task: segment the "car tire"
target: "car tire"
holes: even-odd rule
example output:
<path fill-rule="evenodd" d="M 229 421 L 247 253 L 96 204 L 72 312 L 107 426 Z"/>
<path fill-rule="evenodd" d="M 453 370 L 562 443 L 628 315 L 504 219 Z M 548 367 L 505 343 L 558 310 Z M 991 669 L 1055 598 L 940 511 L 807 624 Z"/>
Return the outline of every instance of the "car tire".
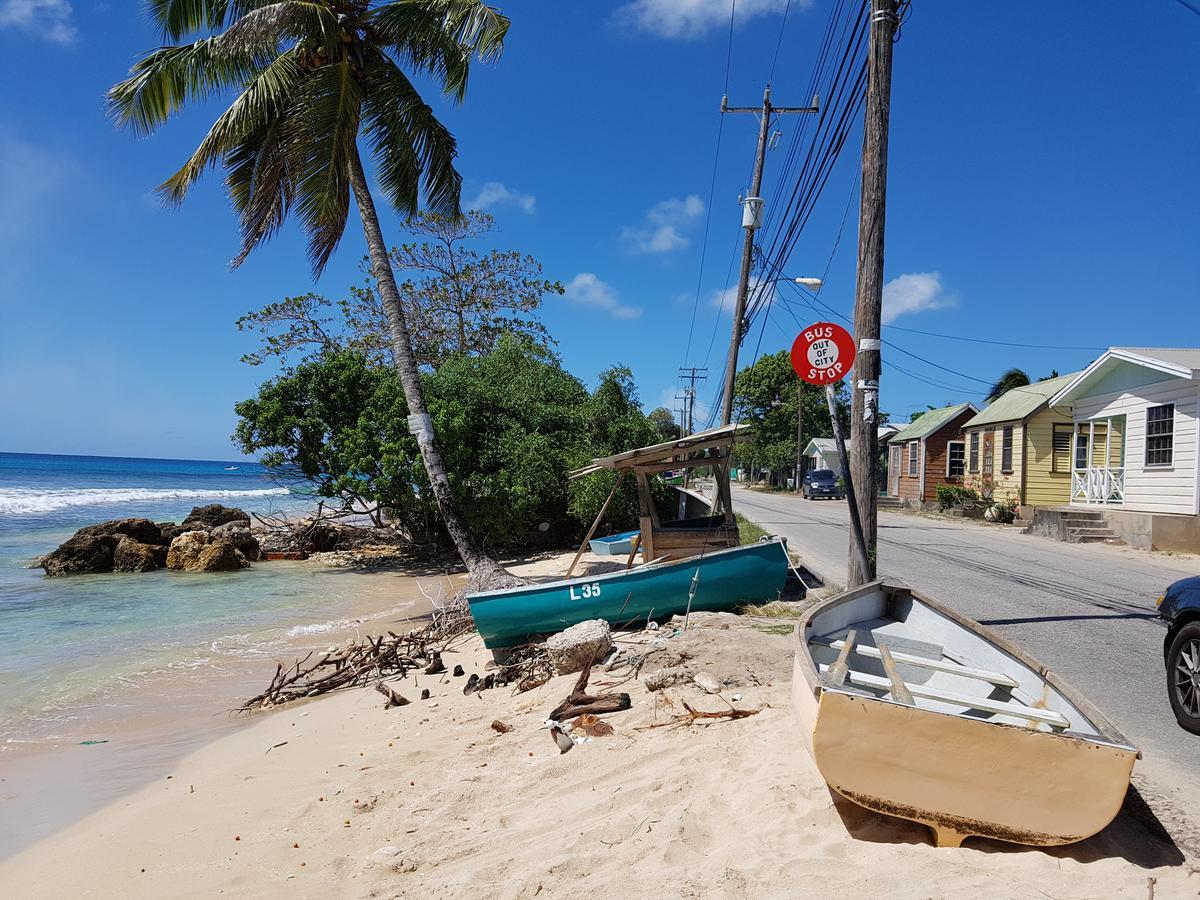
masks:
<path fill-rule="evenodd" d="M 1167 681 L 1168 695 L 1172 709 L 1180 726 L 1191 733 L 1200 734 L 1200 687 L 1192 676 L 1200 672 L 1200 622 L 1191 622 L 1184 625 L 1175 636 L 1167 655 Z"/>

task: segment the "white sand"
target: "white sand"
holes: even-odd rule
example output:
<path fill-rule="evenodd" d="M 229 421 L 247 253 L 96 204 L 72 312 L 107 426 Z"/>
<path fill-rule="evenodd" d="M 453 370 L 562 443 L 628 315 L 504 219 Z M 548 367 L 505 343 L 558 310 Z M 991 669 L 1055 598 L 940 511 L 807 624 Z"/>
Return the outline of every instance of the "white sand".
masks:
<path fill-rule="evenodd" d="M 262 716 L 260 721 L 185 758 L 172 774 L 0 864 L 0 893 L 9 897 L 541 897 L 957 897 L 1146 898 L 1151 877 L 1157 898 L 1196 897 L 1200 884 L 1179 852 L 1126 813 L 1096 839 L 1048 852 L 973 839 L 962 849 L 934 849 L 922 827 L 835 804 L 804 750 L 799 725 L 790 708 L 790 638 L 777 627 L 728 616 L 704 615 L 703 626 L 667 642 L 696 654 L 695 666 L 738 683 L 723 694 L 743 693 L 739 708 L 770 704 L 756 717 L 704 726 L 636 730 L 636 726 L 670 720 L 669 711 L 636 680 L 617 688 L 633 694 L 634 709 L 606 717 L 617 731 L 561 755 L 541 722 L 569 690 L 574 675 L 514 697 L 507 688 L 464 697 L 464 678 L 419 676 L 392 683 L 412 704 L 386 712 L 374 690 L 357 690 Z M 482 674 L 489 656 L 474 637 L 444 660 Z M 665 691 L 708 711 L 724 708 L 725 703 L 690 686 Z M 489 727 L 496 718 L 516 727 L 501 735 Z M 590 690 L 605 690 L 603 673 L 595 674 Z M 417 701 L 422 686 L 434 690 L 430 702 Z"/>

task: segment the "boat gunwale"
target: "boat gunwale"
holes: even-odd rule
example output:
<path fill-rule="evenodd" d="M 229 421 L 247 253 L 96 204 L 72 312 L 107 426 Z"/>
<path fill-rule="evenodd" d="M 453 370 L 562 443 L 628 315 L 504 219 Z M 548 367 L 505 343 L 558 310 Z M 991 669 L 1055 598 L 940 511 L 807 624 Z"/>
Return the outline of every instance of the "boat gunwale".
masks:
<path fill-rule="evenodd" d="M 1080 711 L 1097 731 L 1098 735 L 1088 735 L 1073 731 L 1035 731 L 1048 737 L 1063 738 L 1130 751 L 1140 760 L 1143 754 L 1109 719 L 1075 688 L 1043 664 L 995 632 L 924 594 L 901 580 L 884 577 L 818 602 L 806 611 L 794 631 L 797 661 L 815 698 L 819 700 L 821 693 L 827 691 L 854 696 L 862 695 L 824 683 L 812 657 L 808 636 L 814 619 L 818 614 L 878 590 L 889 594 L 898 590 L 908 591 L 914 599 L 1000 649 L 1034 672 Z M 916 707 L 908 707 L 922 713 L 963 718 L 960 714 Z M 1004 727 L 1021 727 L 977 718 L 981 724 Z M 870 696 L 875 702 L 896 703 L 886 698 Z"/>
<path fill-rule="evenodd" d="M 485 600 L 493 598 L 582 583 L 590 583 L 627 577 L 631 575 L 691 564 L 698 565 L 702 562 L 719 556 L 771 544 L 779 544 L 790 566 L 791 560 L 787 557 L 786 540 L 777 536 L 747 544 L 723 548 L 681 559 L 671 559 L 627 569 L 623 569 L 591 575 L 576 576 L 572 578 L 524 585 L 515 587 L 466 594 L 469 603 L 478 599 Z"/>

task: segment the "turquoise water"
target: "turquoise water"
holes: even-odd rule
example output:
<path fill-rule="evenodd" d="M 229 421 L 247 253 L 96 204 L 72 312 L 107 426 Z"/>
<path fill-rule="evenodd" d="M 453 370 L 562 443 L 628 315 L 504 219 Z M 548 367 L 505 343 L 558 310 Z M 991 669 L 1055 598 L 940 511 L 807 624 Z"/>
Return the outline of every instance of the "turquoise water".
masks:
<path fill-rule="evenodd" d="M 291 645 L 296 637 L 334 631 L 344 617 L 373 604 L 364 601 L 363 576 L 319 568 L 310 563 L 261 563 L 241 572 L 200 575 L 161 570 L 150 573 L 45 577 L 41 569 L 27 568 L 32 559 L 51 550 L 79 527 L 108 519 L 132 516 L 179 521 L 195 506 L 216 502 L 258 512 L 300 512 L 309 504 L 273 483 L 261 466 L 245 463 L 0 454 L 0 648 L 0 752 L 14 744 L 52 742 L 77 736 L 81 728 L 104 728 L 112 697 L 153 677 L 206 669 L 206 675 L 245 670 L 246 661 L 261 660 L 265 672 L 272 653 Z M 384 610 L 393 598 L 381 594 L 373 605 Z"/>

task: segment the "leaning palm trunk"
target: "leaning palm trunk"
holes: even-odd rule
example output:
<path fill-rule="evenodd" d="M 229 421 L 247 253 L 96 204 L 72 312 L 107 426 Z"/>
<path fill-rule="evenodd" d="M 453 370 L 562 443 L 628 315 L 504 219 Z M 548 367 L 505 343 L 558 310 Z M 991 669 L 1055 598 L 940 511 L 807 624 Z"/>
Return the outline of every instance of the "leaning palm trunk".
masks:
<path fill-rule="evenodd" d="M 356 199 L 368 248 L 372 274 L 386 314 L 395 363 L 410 414 L 424 416 L 427 411 L 406 320 L 375 207 L 358 152 L 354 150 L 349 161 L 350 184 Z M 458 513 L 441 455 L 432 436 L 418 442 L 433 495 L 446 528 L 469 573 L 468 591 L 493 590 L 523 584 L 522 580 L 508 572 L 487 556 L 471 535 Z"/>

